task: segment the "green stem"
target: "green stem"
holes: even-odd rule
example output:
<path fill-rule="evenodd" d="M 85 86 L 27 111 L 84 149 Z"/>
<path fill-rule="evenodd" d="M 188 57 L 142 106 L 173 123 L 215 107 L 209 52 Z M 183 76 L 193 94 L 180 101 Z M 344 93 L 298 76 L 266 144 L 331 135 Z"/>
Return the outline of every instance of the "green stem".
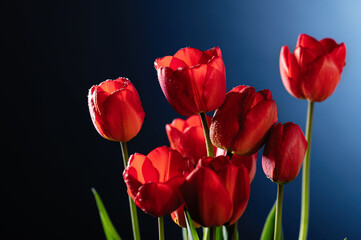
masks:
<path fill-rule="evenodd" d="M 163 240 L 165 239 L 164 236 L 164 218 L 162 217 L 158 217 L 158 230 L 159 240 Z"/>
<path fill-rule="evenodd" d="M 301 211 L 301 218 L 300 225 L 299 240 L 306 240 L 307 238 L 309 219 L 309 193 L 310 189 L 309 185 L 310 177 L 310 162 L 311 140 L 312 130 L 313 114 L 314 102 L 310 101 L 308 103 L 308 108 L 306 126 L 306 139 L 308 143 L 308 146 L 303 164 L 302 184 L 302 188 Z"/>
<path fill-rule="evenodd" d="M 236 221 L 235 223 L 231 225 L 226 227 L 228 235 L 228 239 L 231 240 L 237 240 L 239 239 L 237 223 Z"/>
<path fill-rule="evenodd" d="M 210 230 L 210 240 L 218 240 L 220 237 L 220 227 L 211 227 Z"/>
<path fill-rule="evenodd" d="M 130 209 L 131 218 L 132 224 L 133 234 L 134 240 L 140 240 L 140 234 L 138 221 L 137 212 L 136 206 L 134 202 L 131 198 L 132 197 L 128 196 Z M 126 168 L 128 163 L 129 156 L 126 142 L 120 142 L 122 153 L 124 165 L 124 168 Z"/>
<path fill-rule="evenodd" d="M 278 184 L 277 193 L 277 199 L 276 208 L 275 221 L 274 236 L 274 240 L 279 240 L 281 239 L 281 235 L 282 227 L 281 229 L 282 223 L 282 211 L 283 193 L 284 185 L 282 184 Z"/>
<path fill-rule="evenodd" d="M 209 127 L 207 121 L 206 114 L 203 112 L 199 113 L 199 114 L 201 118 L 202 125 L 205 137 L 207 151 L 207 155 L 211 157 L 214 157 L 213 147 L 212 143 L 210 139 L 209 131 Z"/>
<path fill-rule="evenodd" d="M 210 238 L 210 228 L 208 227 L 203 227 L 203 236 L 202 240 L 209 240 Z"/>

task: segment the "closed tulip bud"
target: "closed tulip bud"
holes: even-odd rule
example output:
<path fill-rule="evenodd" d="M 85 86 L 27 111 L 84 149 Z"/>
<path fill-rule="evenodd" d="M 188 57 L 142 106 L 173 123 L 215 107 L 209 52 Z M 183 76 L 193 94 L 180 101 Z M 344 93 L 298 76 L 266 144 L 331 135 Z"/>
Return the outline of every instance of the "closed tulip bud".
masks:
<path fill-rule="evenodd" d="M 188 47 L 179 50 L 174 56 L 168 56 L 156 59 L 154 65 L 157 71 L 158 79 L 162 90 L 166 98 L 175 111 L 184 116 L 188 116 L 202 112 L 208 112 L 217 109 L 223 103 L 226 92 L 225 69 L 222 57 L 221 50 L 217 47 L 204 51 Z"/>
<path fill-rule="evenodd" d="M 280 184 L 284 184 L 290 182 L 297 177 L 302 165 L 304 159 L 308 144 L 300 127 L 296 124 L 290 122 L 284 123 L 286 124 L 279 123 L 273 127 L 270 134 L 267 139 L 265 145 L 262 158 L 262 164 L 263 170 L 267 177 L 271 179 L 272 181 Z"/>
<path fill-rule="evenodd" d="M 187 210 L 194 221 L 206 227 L 230 225 L 236 222 L 241 216 L 245 210 L 247 205 L 250 193 L 250 180 L 247 169 L 242 165 L 236 165 L 231 162 L 227 156 L 219 156 L 217 157 L 205 157 L 199 160 L 195 169 L 188 175 L 184 184 L 182 185 L 181 190 Z"/>
<path fill-rule="evenodd" d="M 287 91 L 293 96 L 297 98 L 320 102 L 328 98 L 334 91 L 339 83 L 345 62 L 346 54 L 346 48 L 344 43 L 338 44 L 332 39 L 326 38 L 318 41 L 312 37 L 302 33 L 298 38 L 297 45 L 292 55 L 290 52 L 288 46 L 283 46 L 280 55 L 280 72 L 283 83 Z"/>
<path fill-rule="evenodd" d="M 178 118 L 173 120 L 171 124 L 166 124 L 166 132 L 170 143 L 170 147 L 180 152 L 184 157 L 188 157 L 194 164 L 202 157 L 207 156 L 207 152 L 204 134 L 200 117 L 199 115 L 193 115 L 185 120 Z M 209 125 L 211 121 L 211 117 L 207 115 L 207 121 Z M 216 149 L 214 146 L 214 152 Z"/>
<path fill-rule="evenodd" d="M 156 217 L 161 217 L 174 211 L 182 205 L 183 201 L 180 191 L 180 186 L 184 183 L 187 173 L 190 172 L 193 167 L 187 159 L 183 158 L 179 152 L 170 148 L 163 146 L 155 149 L 146 156 L 138 153 L 131 155 L 127 166 L 123 173 L 123 177 L 128 189 L 129 196 L 134 200 L 135 204 L 145 212 Z"/>
<path fill-rule="evenodd" d="M 98 85 L 94 85 L 89 91 L 88 98 L 88 102 L 89 110 L 93 124 L 100 135 L 109 140 L 124 142 L 128 141 L 137 135 L 141 128 L 145 114 L 141 104 L 139 96 L 135 88 L 127 78 L 119 78 L 115 80 L 107 80 Z"/>
<path fill-rule="evenodd" d="M 251 155 L 257 152 L 262 147 L 265 138 L 269 130 L 277 121 L 277 109 L 275 101 L 272 98 L 271 92 L 267 89 L 256 92 L 253 87 L 245 86 L 238 86 L 227 93 L 226 98 L 222 106 L 215 111 L 210 128 L 210 137 L 213 145 L 226 150 L 231 148 L 233 153 L 241 155 Z"/>

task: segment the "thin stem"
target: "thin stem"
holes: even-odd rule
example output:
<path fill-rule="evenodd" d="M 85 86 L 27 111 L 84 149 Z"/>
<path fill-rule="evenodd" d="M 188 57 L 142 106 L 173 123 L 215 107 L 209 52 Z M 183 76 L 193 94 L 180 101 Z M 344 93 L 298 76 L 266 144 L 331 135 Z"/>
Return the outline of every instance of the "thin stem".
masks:
<path fill-rule="evenodd" d="M 235 223 L 231 225 L 226 227 L 228 235 L 228 239 L 231 240 L 237 240 L 239 239 L 237 223 L 236 221 Z"/>
<path fill-rule="evenodd" d="M 203 227 L 203 236 L 202 240 L 209 240 L 210 238 L 210 228 L 208 227 Z"/>
<path fill-rule="evenodd" d="M 199 114 L 201 118 L 202 125 L 205 137 L 206 144 L 207 150 L 207 155 L 211 157 L 214 157 L 213 147 L 212 143 L 210 139 L 209 131 L 209 127 L 207 121 L 206 114 L 203 112 L 199 113 Z"/>
<path fill-rule="evenodd" d="M 276 208 L 275 221 L 274 236 L 274 240 L 279 240 L 281 239 L 281 235 L 282 227 L 281 229 L 282 223 L 282 211 L 283 193 L 284 185 L 282 184 L 278 184 L 277 193 L 277 199 Z"/>
<path fill-rule="evenodd" d="M 131 198 L 132 197 L 128 196 L 130 209 L 131 219 L 132 223 L 133 235 L 134 240 L 140 240 L 140 234 L 138 221 L 137 212 L 136 206 L 134 202 Z M 126 142 L 120 142 L 121 149 L 122 151 L 122 155 L 125 169 L 127 166 L 129 157 L 128 152 L 127 146 Z"/>
<path fill-rule="evenodd" d="M 159 240 L 163 240 L 165 239 L 164 236 L 164 218 L 162 217 L 158 217 L 158 230 Z"/>
<path fill-rule="evenodd" d="M 314 102 L 310 101 L 308 103 L 308 108 L 306 126 L 306 139 L 308 143 L 308 146 L 303 164 L 302 184 L 302 188 L 301 211 L 301 218 L 300 225 L 299 240 L 306 240 L 307 238 L 309 219 L 309 206 L 310 172 L 310 162 L 311 140 L 312 132 L 313 114 Z"/>
<path fill-rule="evenodd" d="M 219 239 L 220 231 L 219 233 L 220 229 L 219 227 L 211 227 L 210 230 L 210 240 L 217 240 Z"/>

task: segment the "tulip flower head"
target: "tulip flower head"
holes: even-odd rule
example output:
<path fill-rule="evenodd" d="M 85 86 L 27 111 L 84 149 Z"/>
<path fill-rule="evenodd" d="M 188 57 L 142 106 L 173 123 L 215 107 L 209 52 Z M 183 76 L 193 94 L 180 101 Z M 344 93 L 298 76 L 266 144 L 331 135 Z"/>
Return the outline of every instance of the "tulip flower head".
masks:
<path fill-rule="evenodd" d="M 168 56 L 156 59 L 154 65 L 157 71 L 158 79 L 162 90 L 166 98 L 175 111 L 184 116 L 188 116 L 202 112 L 208 112 L 216 109 L 223 103 L 226 92 L 225 69 L 222 57 L 221 50 L 217 47 L 204 51 L 189 47 L 179 50 L 174 56 Z"/>
<path fill-rule="evenodd" d="M 174 211 L 182 205 L 183 201 L 179 188 L 184 183 L 187 173 L 191 171 L 192 166 L 188 160 L 182 157 L 180 153 L 170 148 L 163 146 L 155 149 L 146 156 L 138 153 L 131 155 L 126 169 L 124 170 L 123 175 L 124 180 L 128 188 L 128 195 L 134 200 L 135 204 L 145 212 L 157 217 L 161 217 Z"/>
<path fill-rule="evenodd" d="M 250 180 L 247 169 L 242 165 L 236 165 L 231 162 L 227 156 L 219 156 L 217 157 L 205 157 L 200 159 L 196 167 L 187 177 L 185 183 L 181 186 L 181 191 L 184 199 L 185 205 L 192 219 L 203 226 L 207 227 L 227 225 L 235 223 L 241 216 L 245 210 L 247 205 L 250 193 Z"/>
<path fill-rule="evenodd" d="M 210 128 L 210 137 L 213 145 L 226 150 L 231 148 L 233 153 L 241 155 L 251 155 L 258 151 L 262 147 L 265 138 L 269 130 L 277 121 L 277 109 L 275 101 L 272 98 L 271 92 L 267 89 L 256 92 L 253 87 L 245 86 L 241 85 L 232 89 L 231 91 L 227 93 L 226 98 L 222 106 L 215 111 Z"/>
<path fill-rule="evenodd" d="M 88 98 L 88 102 L 89 110 L 93 124 L 100 135 L 109 140 L 124 142 L 128 141 L 137 135 L 142 126 L 145 114 L 141 104 L 139 96 L 135 88 L 127 78 L 119 78 L 115 80 L 107 80 L 98 85 L 94 85 L 89 91 Z"/>
<path fill-rule="evenodd" d="M 284 85 L 287 91 L 293 96 L 300 99 L 305 99 L 318 102 L 323 101 L 329 97 L 335 90 L 341 78 L 341 74 L 345 65 L 346 51 L 345 43 L 337 44 L 333 39 L 327 38 L 318 41 L 312 37 L 302 33 L 298 38 L 297 45 L 292 55 L 290 52 L 288 46 L 283 46 L 281 50 L 279 63 L 281 76 Z"/>
<path fill-rule="evenodd" d="M 200 117 L 199 115 L 193 115 L 185 120 L 178 118 L 173 120 L 171 124 L 166 124 L 166 131 L 170 144 L 171 148 L 175 149 L 181 153 L 184 157 L 188 157 L 194 164 L 202 157 L 207 156 L 207 152 L 204 134 Z M 209 125 L 211 122 L 211 117 L 207 115 L 207 121 Z M 214 151 L 216 151 L 216 147 L 214 147 Z"/>
<path fill-rule="evenodd" d="M 302 165 L 304 159 L 308 144 L 300 127 L 296 124 L 290 122 L 284 123 L 286 124 L 279 123 L 273 127 L 270 134 L 267 139 L 265 145 L 262 158 L 262 164 L 263 170 L 267 177 L 271 179 L 274 182 L 282 184 L 290 182 L 297 177 Z"/>

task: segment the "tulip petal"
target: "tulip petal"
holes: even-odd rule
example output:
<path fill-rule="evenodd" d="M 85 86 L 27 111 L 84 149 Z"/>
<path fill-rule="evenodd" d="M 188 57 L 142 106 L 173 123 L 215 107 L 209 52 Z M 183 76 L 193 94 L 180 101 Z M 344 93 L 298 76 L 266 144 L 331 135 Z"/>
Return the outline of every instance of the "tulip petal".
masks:
<path fill-rule="evenodd" d="M 278 120 L 277 115 L 277 110 L 276 103 L 272 100 L 264 100 L 258 104 L 247 113 L 246 117 L 240 124 L 240 128 L 233 144 L 232 149 L 234 153 L 242 155 L 250 155 L 255 153 L 260 148 L 263 143 L 266 136 L 269 130 Z M 247 141 L 244 140 L 247 139 Z"/>
<path fill-rule="evenodd" d="M 147 158 L 151 159 L 152 165 L 158 170 L 159 174 L 159 182 L 163 183 L 176 176 L 182 175 L 183 173 L 189 171 L 188 167 L 187 162 L 179 152 L 175 150 L 169 148 L 165 146 L 159 147 L 150 152 L 147 156 Z"/>
<path fill-rule="evenodd" d="M 288 122 L 283 125 L 283 131 L 282 142 L 280 146 L 279 152 L 281 161 L 280 162 L 280 169 L 278 174 L 282 173 L 282 177 L 276 176 L 277 181 L 284 181 L 288 182 L 289 179 L 295 178 L 298 174 L 301 168 L 307 147 L 307 142 L 299 126 L 295 124 Z M 302 159 L 302 161 L 297 161 L 297 159 Z"/>
<path fill-rule="evenodd" d="M 174 149 L 179 151 L 180 141 L 182 135 L 181 131 L 177 129 L 178 128 L 172 126 L 173 122 L 172 124 L 167 124 L 166 127 L 166 131 L 168 139 L 170 143 L 170 147 Z"/>
<path fill-rule="evenodd" d="M 227 93 L 226 99 L 221 107 L 217 109 L 213 117 L 212 122 L 210 128 L 210 137 L 213 144 L 214 145 L 220 148 L 227 149 L 232 145 L 233 141 L 237 135 L 240 128 L 240 121 L 244 119 L 245 115 L 252 104 L 254 96 L 254 88 L 250 87 L 242 89 L 242 94 L 236 92 L 232 92 Z"/>
<path fill-rule="evenodd" d="M 217 174 L 223 185 L 227 190 L 230 195 L 233 205 L 233 209 L 232 216 L 230 219 L 228 224 L 230 225 L 237 221 L 241 216 L 245 210 L 248 202 L 250 191 L 249 175 L 247 169 L 243 165 L 237 166 L 232 164 L 228 164 L 225 168 L 221 169 Z"/>
<path fill-rule="evenodd" d="M 299 75 L 299 67 L 296 60 L 292 54 L 290 52 L 288 46 L 283 46 L 281 49 L 280 58 L 279 62 L 281 78 L 284 85 L 287 91 L 293 96 L 297 98 L 304 98 L 302 91 L 300 91 L 300 83 L 298 73 Z"/>
<path fill-rule="evenodd" d="M 181 195 L 180 197 L 179 193 L 168 184 L 164 183 L 155 183 L 147 183 L 140 187 L 138 193 L 135 198 L 135 202 L 137 206 L 141 208 L 143 211 L 156 217 L 161 217 L 172 212 L 181 206 L 182 202 Z"/>
<path fill-rule="evenodd" d="M 250 183 L 252 182 L 255 176 L 256 171 L 257 159 L 257 153 L 258 155 L 257 151 L 255 154 L 248 156 L 243 156 L 235 154 L 232 156 L 231 161 L 234 164 L 238 166 L 239 166 L 243 165 L 248 171 L 248 172 L 250 179 Z"/>
<path fill-rule="evenodd" d="M 189 127 L 184 133 L 179 143 L 180 149 L 183 156 L 190 158 L 193 164 L 196 164 L 199 158 L 206 156 L 207 156 L 207 150 L 205 142 L 204 132 L 202 127 L 200 126 L 196 126 L 198 127 Z"/>
<path fill-rule="evenodd" d="M 209 227 L 214 226 L 220 226 L 227 222 L 231 216 L 233 208 L 229 194 L 220 181 L 217 175 L 210 169 L 206 167 L 197 167 L 186 179 L 186 183 L 180 188 L 187 208 L 193 220 L 199 223 L 203 226 Z"/>
<path fill-rule="evenodd" d="M 138 134 L 143 122 L 145 114 L 139 99 L 138 95 L 131 91 L 127 89 L 121 89 L 112 93 L 105 101 L 103 105 L 105 113 L 103 119 L 106 124 L 107 128 L 105 132 L 107 136 L 110 136 L 114 139 L 124 142 L 128 141 Z"/>
<path fill-rule="evenodd" d="M 162 67 L 157 70 L 158 75 L 158 79 L 162 90 L 165 96 L 169 103 L 175 111 L 184 116 L 190 116 L 197 112 L 196 104 L 192 104 L 195 102 L 193 92 L 189 78 L 190 77 L 188 73 L 188 68 L 180 69 L 174 71 L 170 68 L 166 67 Z"/>
<path fill-rule="evenodd" d="M 315 101 L 319 102 L 324 100 L 332 94 L 336 88 L 340 80 L 340 72 L 338 66 L 335 64 L 334 59 L 330 54 L 328 54 L 319 58 L 310 65 L 309 66 L 303 80 L 302 84 L 304 93 L 307 99 L 311 101 Z"/>
<path fill-rule="evenodd" d="M 200 64 L 199 63 L 202 58 L 207 57 L 209 60 L 210 58 L 209 56 L 204 54 L 201 50 L 194 48 L 188 47 L 178 50 L 177 53 L 172 57 L 174 57 L 181 60 L 187 64 L 189 68 L 190 67 Z"/>

